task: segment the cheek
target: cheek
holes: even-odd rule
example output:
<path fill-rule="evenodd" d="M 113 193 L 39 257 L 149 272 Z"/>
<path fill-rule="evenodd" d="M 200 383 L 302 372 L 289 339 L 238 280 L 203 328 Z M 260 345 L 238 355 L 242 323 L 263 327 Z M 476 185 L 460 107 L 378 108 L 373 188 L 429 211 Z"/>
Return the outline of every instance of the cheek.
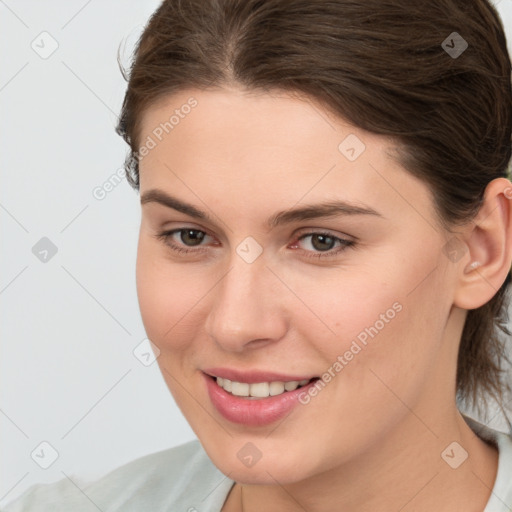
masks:
<path fill-rule="evenodd" d="M 187 326 L 187 319 L 193 316 L 194 307 L 205 292 L 198 288 L 197 280 L 191 279 L 187 272 L 180 270 L 180 266 L 167 261 L 159 249 L 155 250 L 154 243 L 140 238 L 138 247 L 136 269 L 136 281 L 139 306 L 143 323 L 148 336 L 163 352 L 166 348 L 181 349 L 180 344 L 186 345 L 187 335 L 190 325 Z"/>
<path fill-rule="evenodd" d="M 352 271 L 351 275 L 343 274 L 337 279 L 331 276 L 323 282 L 316 280 L 302 293 L 309 308 L 316 318 L 312 314 L 300 315 L 304 327 L 310 331 L 306 339 L 314 340 L 315 336 L 311 332 L 312 328 L 323 334 L 324 339 L 328 340 L 326 346 L 332 351 L 344 351 L 349 349 L 352 341 L 358 339 L 362 344 L 375 329 L 380 333 L 386 331 L 400 313 L 398 310 L 402 309 L 399 288 L 395 283 L 391 287 L 387 281 L 379 280 L 373 275 L 362 275 Z"/>
<path fill-rule="evenodd" d="M 438 276 L 434 275 L 413 291 L 414 285 L 424 273 L 424 268 L 431 268 L 428 261 L 402 267 L 394 271 L 390 265 L 387 271 L 345 276 L 339 286 L 332 286 L 332 281 L 309 287 L 306 297 L 311 310 L 319 313 L 317 319 L 309 315 L 302 316 L 303 336 L 316 346 L 332 375 L 343 375 L 342 379 L 356 387 L 365 386 L 369 390 L 381 387 L 384 392 L 386 388 L 370 370 L 394 387 L 399 388 L 412 380 L 423 378 L 433 363 L 440 346 L 445 320 L 442 309 L 446 306 L 439 303 L 439 294 L 443 293 Z"/>

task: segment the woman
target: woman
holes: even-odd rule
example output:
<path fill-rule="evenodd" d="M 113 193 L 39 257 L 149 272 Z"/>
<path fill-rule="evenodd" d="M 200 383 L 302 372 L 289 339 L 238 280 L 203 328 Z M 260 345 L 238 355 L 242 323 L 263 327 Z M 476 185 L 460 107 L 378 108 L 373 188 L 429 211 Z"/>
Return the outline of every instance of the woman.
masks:
<path fill-rule="evenodd" d="M 512 185 L 506 173 L 511 154 L 512 111 L 510 65 L 502 24 L 494 8 L 486 0 L 365 0 L 175 0 L 165 1 L 153 15 L 136 48 L 118 129 L 131 148 L 125 165 L 130 182 L 140 193 L 142 210 L 136 274 L 141 315 L 167 385 L 199 440 L 133 461 L 81 489 L 67 480 L 33 488 L 5 510 L 66 510 L 311 511 L 508 511 L 512 506 L 512 437 L 460 413 L 459 408 L 484 405 L 493 398 L 503 409 L 510 386 L 502 375 L 507 359 L 506 298 L 512 260 Z"/>

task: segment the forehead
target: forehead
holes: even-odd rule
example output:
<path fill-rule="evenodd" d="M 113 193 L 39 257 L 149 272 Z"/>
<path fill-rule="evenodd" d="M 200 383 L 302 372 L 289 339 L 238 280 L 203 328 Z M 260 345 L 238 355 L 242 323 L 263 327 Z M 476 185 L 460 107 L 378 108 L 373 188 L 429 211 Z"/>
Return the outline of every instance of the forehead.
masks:
<path fill-rule="evenodd" d="M 140 143 L 150 148 L 140 162 L 140 190 L 156 187 L 174 191 L 178 189 L 186 198 L 192 198 L 191 189 L 223 198 L 227 193 L 238 208 L 250 208 L 249 199 L 270 204 L 274 198 L 276 202 L 293 203 L 333 198 L 378 205 L 388 213 L 411 214 L 411 201 L 423 209 L 426 215 L 433 213 L 430 192 L 424 184 L 403 169 L 392 156 L 394 144 L 385 137 L 367 132 L 330 113 L 311 98 L 293 96 L 281 91 L 268 93 L 221 89 L 205 91 L 190 89 L 162 99 L 145 112 L 141 122 Z"/>
<path fill-rule="evenodd" d="M 314 99 L 298 93 L 289 93 L 277 90 L 267 92 L 232 89 L 197 90 L 189 89 L 161 99 L 149 107 L 143 114 L 141 124 L 141 143 L 146 136 L 152 136 L 160 142 L 162 138 L 179 140 L 190 136 L 192 131 L 196 139 L 201 139 L 203 145 L 212 142 L 219 153 L 222 148 L 222 142 L 240 142 L 247 146 L 261 142 L 267 143 L 259 150 L 267 150 L 277 146 L 284 150 L 288 147 L 303 153 L 314 153 L 313 148 L 314 144 L 322 143 L 322 148 L 318 148 L 316 156 L 326 148 L 337 150 L 338 143 L 349 133 L 359 132 L 360 137 L 363 132 L 327 110 Z M 379 149 L 384 150 L 391 145 L 386 138 L 365 132 L 364 137 L 370 145 L 372 150 Z M 236 153 L 236 145 L 230 148 L 230 154 Z"/>

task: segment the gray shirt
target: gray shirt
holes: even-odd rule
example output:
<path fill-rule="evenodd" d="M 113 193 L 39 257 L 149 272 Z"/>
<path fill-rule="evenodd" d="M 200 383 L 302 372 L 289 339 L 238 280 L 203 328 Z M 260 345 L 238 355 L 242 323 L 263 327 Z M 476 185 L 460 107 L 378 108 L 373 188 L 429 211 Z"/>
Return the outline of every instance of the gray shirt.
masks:
<path fill-rule="evenodd" d="M 185 444 L 144 456 L 115 469 L 98 480 L 88 484 L 83 484 L 72 478 L 66 478 L 54 483 L 33 485 L 18 498 L 4 507 L 3 512 L 112 512 L 116 511 L 131 512 L 149 511 L 154 512 L 220 512 L 234 481 L 222 474 L 211 461 L 197 439 Z M 478 436 L 494 444 L 499 449 L 499 463 L 496 481 L 490 498 L 483 512 L 512 512 L 512 431 L 508 434 L 487 427 L 464 415 L 465 420 Z"/>

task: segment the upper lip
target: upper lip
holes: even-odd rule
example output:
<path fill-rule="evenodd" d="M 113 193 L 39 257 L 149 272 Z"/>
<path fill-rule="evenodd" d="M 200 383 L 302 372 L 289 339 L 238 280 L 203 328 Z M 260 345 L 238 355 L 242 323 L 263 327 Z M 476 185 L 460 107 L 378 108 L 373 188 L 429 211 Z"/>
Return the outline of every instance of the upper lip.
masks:
<path fill-rule="evenodd" d="M 243 371 L 238 369 L 226 368 L 207 368 L 202 370 L 205 373 L 213 377 L 219 377 L 231 380 L 236 382 L 247 383 L 275 382 L 279 381 L 286 382 L 294 381 L 309 380 L 317 376 L 311 375 L 286 375 L 281 373 L 259 370 L 251 370 Z"/>

